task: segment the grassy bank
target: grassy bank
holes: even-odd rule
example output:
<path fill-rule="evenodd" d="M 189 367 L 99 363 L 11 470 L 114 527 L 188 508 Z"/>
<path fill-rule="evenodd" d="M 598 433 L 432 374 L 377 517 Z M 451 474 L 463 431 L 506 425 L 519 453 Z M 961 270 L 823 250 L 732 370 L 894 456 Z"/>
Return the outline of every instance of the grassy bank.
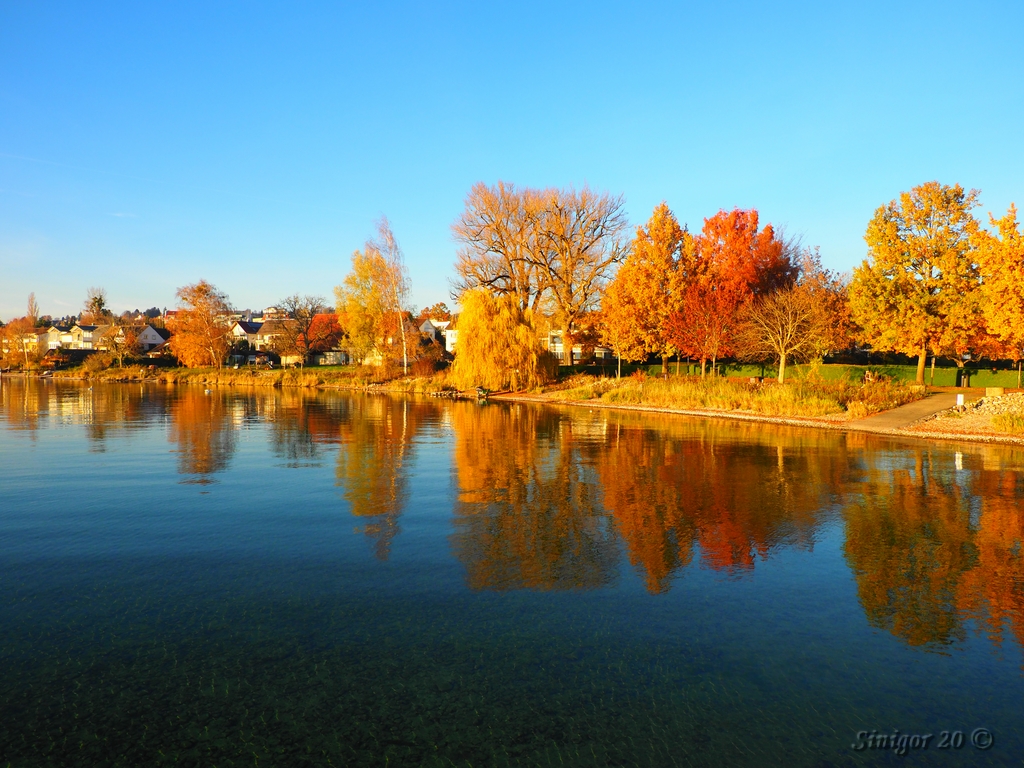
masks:
<path fill-rule="evenodd" d="M 666 379 L 652 378 L 641 372 L 620 380 L 579 375 L 567 381 L 564 388 L 546 393 L 549 398 L 558 401 L 581 401 L 598 400 L 605 403 L 635 405 L 686 410 L 740 411 L 771 416 L 828 417 L 858 418 L 907 404 L 923 396 L 923 389 L 900 381 L 886 380 L 862 384 L 843 378 L 828 379 L 818 376 L 798 379 L 782 384 L 770 381 L 753 384 L 719 377 L 702 378 L 691 376 L 670 377 Z"/>
<path fill-rule="evenodd" d="M 53 373 L 55 378 L 80 379 L 108 382 L 126 382 L 145 381 L 165 383 L 201 384 L 209 386 L 253 387 L 287 387 L 337 389 L 381 389 L 411 393 L 429 393 L 447 388 L 447 377 L 443 371 L 428 377 L 417 376 L 390 378 L 380 369 L 358 366 L 275 369 L 249 367 L 239 368 L 153 368 L 134 366 L 90 371 L 80 367 Z"/>
<path fill-rule="evenodd" d="M 922 397 L 922 390 L 896 378 L 864 384 L 859 381 L 863 371 L 853 366 L 823 366 L 817 369 L 797 372 L 791 381 L 781 385 L 769 379 L 755 384 L 719 376 L 687 376 L 653 377 L 644 366 L 623 379 L 587 374 L 568 374 L 562 381 L 545 388 L 541 394 L 552 401 L 584 401 L 599 400 L 606 403 L 689 410 L 738 411 L 771 416 L 858 418 L 902 405 Z M 207 386 L 369 390 L 427 394 L 451 388 L 446 371 L 429 376 L 400 376 L 374 367 L 356 366 L 274 369 L 248 367 L 212 369 L 130 367 L 89 370 L 83 367 L 54 373 L 54 377 L 113 382 L 151 381 L 165 383 L 200 384 Z M 760 372 L 753 368 L 737 372 L 756 376 Z"/>
<path fill-rule="evenodd" d="M 823 364 L 815 366 L 809 364 L 787 365 L 787 380 L 815 376 L 828 380 L 844 379 L 862 382 L 865 372 L 870 371 L 876 375 L 913 384 L 916 378 L 916 365 L 879 364 L 865 365 L 839 364 Z M 992 387 L 1016 388 L 1018 384 L 1018 372 L 1004 367 L 996 370 L 975 365 L 962 369 L 945 364 L 936 367 L 933 378 L 930 366 L 925 370 L 925 383 L 930 386 L 941 387 L 964 386 L 965 375 L 971 386 L 979 388 Z M 767 364 L 722 363 L 716 366 L 715 375 L 728 378 L 747 378 L 751 377 L 772 378 L 777 377 L 777 367 Z M 629 376 L 638 370 L 653 376 L 660 376 L 662 372 L 661 364 L 623 364 L 622 369 L 623 376 Z M 682 362 L 678 367 L 674 360 L 668 364 L 668 374 L 673 375 L 693 376 L 700 374 L 700 364 Z M 615 376 L 615 366 L 605 366 L 574 366 L 571 372 L 595 375 Z"/>

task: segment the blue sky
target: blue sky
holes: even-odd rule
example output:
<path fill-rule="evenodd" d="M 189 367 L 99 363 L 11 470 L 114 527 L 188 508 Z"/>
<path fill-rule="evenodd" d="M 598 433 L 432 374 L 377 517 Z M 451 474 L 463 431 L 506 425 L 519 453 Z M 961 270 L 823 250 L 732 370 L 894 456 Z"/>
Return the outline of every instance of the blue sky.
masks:
<path fill-rule="evenodd" d="M 642 223 L 663 199 L 693 231 L 720 208 L 757 207 L 763 218 L 820 247 L 826 266 L 846 271 L 865 257 L 863 232 L 875 208 L 916 184 L 935 179 L 981 190 L 981 217 L 1024 201 L 1024 46 L 1020 42 L 1024 3 L 914 3 L 357 3 L 48 3 L 0 1 L 0 319 L 21 315 L 32 290 L 45 314 L 78 312 L 91 285 L 105 287 L 113 310 L 174 306 L 175 288 L 204 278 L 218 285 L 238 307 L 258 309 L 294 292 L 330 295 L 381 214 L 387 214 L 406 254 L 417 307 L 446 299 L 455 250 L 449 231 L 473 182 L 503 180 L 530 186 L 582 185 L 624 196 L 631 222 Z"/>

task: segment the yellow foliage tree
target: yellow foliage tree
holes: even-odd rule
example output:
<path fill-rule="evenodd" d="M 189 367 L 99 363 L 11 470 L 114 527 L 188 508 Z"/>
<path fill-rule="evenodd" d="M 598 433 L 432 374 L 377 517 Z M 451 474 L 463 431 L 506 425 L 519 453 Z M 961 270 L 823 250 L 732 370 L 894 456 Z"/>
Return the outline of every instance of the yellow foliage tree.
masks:
<path fill-rule="evenodd" d="M 176 318 L 170 343 L 172 351 L 181 363 L 188 367 L 221 367 L 230 345 L 229 305 L 227 296 L 210 283 L 204 281 L 178 289 L 176 296 L 183 305 Z"/>
<path fill-rule="evenodd" d="M 1019 229 L 1016 206 L 1011 206 L 1006 215 L 998 220 L 990 216 L 992 223 L 997 229 L 999 235 L 993 235 L 983 231 L 978 232 L 978 258 L 982 275 L 982 304 L 988 330 L 1005 344 L 1008 352 L 1015 360 L 1020 361 L 1024 348 L 1024 236 Z"/>
<path fill-rule="evenodd" d="M 531 310 L 522 310 L 513 295 L 496 296 L 485 288 L 476 288 L 465 292 L 461 298 L 462 310 L 457 320 L 458 338 L 452 372 L 457 386 L 464 388 L 479 386 L 493 390 L 521 390 L 537 386 L 550 379 L 552 372 L 551 356 L 540 346 L 534 326 Z"/>
<path fill-rule="evenodd" d="M 876 210 L 865 235 L 870 257 L 855 269 L 849 291 L 852 318 L 860 326 L 862 339 L 880 351 L 895 351 L 918 356 L 917 383 L 923 384 L 927 352 L 955 356 L 958 360 L 976 344 L 980 325 L 979 276 L 973 253 L 973 241 L 977 238 L 978 222 L 969 211 L 976 206 L 977 190 L 965 191 L 960 185 L 948 186 L 932 181 L 916 187 Z"/>
<path fill-rule="evenodd" d="M 395 239 L 387 219 L 383 216 L 377 223 L 378 238 L 366 242 L 363 251 L 355 251 L 352 256 L 352 269 L 341 285 L 335 288 L 336 306 L 340 325 L 347 338 L 350 356 L 361 363 L 376 350 L 385 361 L 389 357 L 388 348 L 400 342 L 404 371 L 408 366 L 408 342 L 406 338 L 405 320 L 408 283 L 402 252 Z"/>

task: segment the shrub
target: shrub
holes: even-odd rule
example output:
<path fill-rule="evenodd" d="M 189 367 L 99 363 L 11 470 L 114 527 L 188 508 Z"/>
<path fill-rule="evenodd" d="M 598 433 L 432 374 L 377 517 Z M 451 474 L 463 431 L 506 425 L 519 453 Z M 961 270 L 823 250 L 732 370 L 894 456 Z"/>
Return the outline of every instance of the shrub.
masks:
<path fill-rule="evenodd" d="M 424 356 L 413 361 L 411 368 L 412 373 L 416 376 L 431 376 L 439 369 L 441 361 Z"/>
<path fill-rule="evenodd" d="M 1024 415 L 1013 413 L 1002 413 L 994 415 L 991 422 L 994 429 L 1000 432 L 1011 434 L 1024 434 Z"/>
<path fill-rule="evenodd" d="M 108 353 L 94 353 L 84 360 L 82 367 L 85 371 L 93 373 L 105 370 L 111 366 L 113 362 L 113 356 Z"/>
<path fill-rule="evenodd" d="M 867 405 L 861 400 L 855 400 L 847 403 L 847 418 L 852 420 L 866 417 L 869 413 Z"/>

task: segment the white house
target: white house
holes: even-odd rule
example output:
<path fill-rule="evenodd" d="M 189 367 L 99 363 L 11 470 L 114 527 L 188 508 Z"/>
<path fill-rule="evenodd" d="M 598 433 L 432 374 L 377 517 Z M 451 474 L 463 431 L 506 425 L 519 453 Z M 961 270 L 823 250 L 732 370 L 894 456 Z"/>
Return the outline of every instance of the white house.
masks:
<path fill-rule="evenodd" d="M 251 349 L 256 349 L 257 339 L 259 335 L 262 323 L 254 322 L 243 320 L 239 320 L 234 323 L 230 331 L 233 343 L 247 342 Z"/>
<path fill-rule="evenodd" d="M 150 324 L 146 324 L 141 330 L 138 335 L 138 343 L 141 351 L 147 352 L 162 344 L 170 338 L 170 332 L 165 329 L 157 328 Z"/>

